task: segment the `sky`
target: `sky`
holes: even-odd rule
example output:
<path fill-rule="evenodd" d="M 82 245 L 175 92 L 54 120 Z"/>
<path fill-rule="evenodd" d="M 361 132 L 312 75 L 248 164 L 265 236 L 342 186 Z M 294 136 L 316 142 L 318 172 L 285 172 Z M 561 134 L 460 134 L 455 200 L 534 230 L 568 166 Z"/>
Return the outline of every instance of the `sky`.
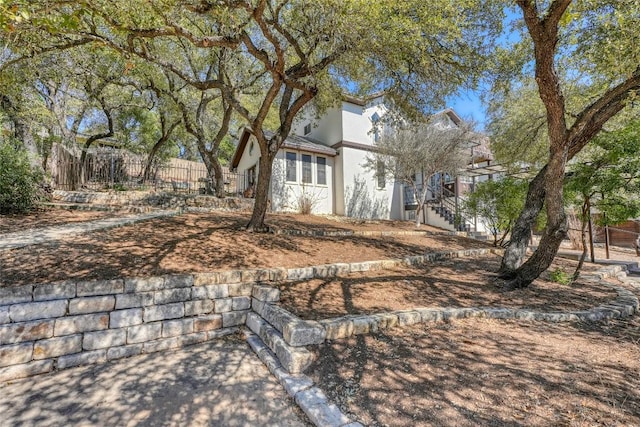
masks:
<path fill-rule="evenodd" d="M 486 106 L 480 101 L 480 91 L 462 90 L 455 95 L 450 97 L 446 101 L 446 107 L 453 108 L 456 113 L 464 119 L 471 119 L 476 122 L 479 130 L 485 130 L 486 122 Z M 508 7 L 504 9 L 505 14 L 505 18 L 503 22 L 503 33 L 498 39 L 498 43 L 504 45 L 508 45 L 516 42 L 519 38 L 519 34 L 511 28 L 515 21 L 521 19 L 521 12 L 517 9 L 512 7 Z"/>

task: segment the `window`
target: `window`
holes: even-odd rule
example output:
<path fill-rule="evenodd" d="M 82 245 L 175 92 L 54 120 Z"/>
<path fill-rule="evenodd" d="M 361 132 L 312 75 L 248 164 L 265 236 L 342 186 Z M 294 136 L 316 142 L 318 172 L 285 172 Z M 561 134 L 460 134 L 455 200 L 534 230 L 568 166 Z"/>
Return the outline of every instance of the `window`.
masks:
<path fill-rule="evenodd" d="M 316 166 L 317 178 L 316 183 L 319 185 L 327 185 L 326 174 L 326 158 L 324 157 L 317 157 L 316 160 Z"/>
<path fill-rule="evenodd" d="M 307 184 L 312 183 L 312 156 L 307 154 L 301 154 L 302 164 L 302 183 Z"/>
<path fill-rule="evenodd" d="M 386 187 L 386 183 L 385 170 L 384 164 L 382 161 L 378 161 L 376 167 L 377 165 L 376 169 L 377 185 L 379 189 L 383 189 Z"/>
<path fill-rule="evenodd" d="M 286 152 L 286 181 L 291 182 L 297 182 L 297 157 L 296 153 L 290 152 Z"/>
<path fill-rule="evenodd" d="M 304 135 L 307 135 L 311 133 L 311 124 L 309 123 L 304 126 Z"/>

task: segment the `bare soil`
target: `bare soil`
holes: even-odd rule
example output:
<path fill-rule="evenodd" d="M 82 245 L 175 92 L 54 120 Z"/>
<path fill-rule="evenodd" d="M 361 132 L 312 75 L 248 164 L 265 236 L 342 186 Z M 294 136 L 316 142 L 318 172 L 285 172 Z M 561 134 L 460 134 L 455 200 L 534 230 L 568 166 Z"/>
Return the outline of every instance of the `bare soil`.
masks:
<path fill-rule="evenodd" d="M 104 211 L 86 211 L 56 208 L 41 208 L 26 214 L 12 214 L 0 215 L 0 234 L 22 231 L 33 230 L 39 228 L 72 223 L 82 222 L 111 217 L 117 214 Z"/>
<path fill-rule="evenodd" d="M 595 324 L 526 322 L 470 319 L 416 326 L 329 342 L 311 349 L 319 356 L 307 372 L 330 399 L 356 420 L 370 426 L 636 426 L 640 424 L 640 321 L 638 317 Z M 353 262 L 467 248 L 488 247 L 486 243 L 449 235 L 429 227 L 420 228 L 435 233 L 427 236 L 383 236 L 317 237 L 254 234 L 241 231 L 249 214 L 201 213 L 145 221 L 133 225 L 71 237 L 62 241 L 0 252 L 0 285 L 7 286 L 71 279 L 109 278 L 254 267 L 296 267 L 335 262 Z M 309 319 L 428 306 L 486 306 L 527 307 L 543 310 L 569 310 L 593 306 L 613 297 L 611 290 L 580 282 L 572 286 L 556 284 L 544 275 L 528 289 L 504 293 L 493 285 L 493 273 L 497 268 L 497 256 L 449 260 L 427 266 L 361 273 L 335 280 L 299 282 L 282 287 L 284 306 Z M 413 224 L 388 222 L 362 223 L 310 216 L 271 215 L 268 222 L 275 228 L 306 230 L 414 230 Z M 86 219 L 95 212 L 72 212 L 66 221 L 59 211 L 39 217 L 0 219 L 3 232 Z M 570 273 L 574 262 L 557 260 L 554 266 Z M 585 270 L 596 268 L 588 263 Z M 629 253 L 627 259 L 638 259 Z"/>
<path fill-rule="evenodd" d="M 352 314 L 376 313 L 422 307 L 486 307 L 490 306 L 514 308 L 524 308 L 545 311 L 583 310 L 608 302 L 616 297 L 616 291 L 599 284 L 579 280 L 569 285 L 561 285 L 551 280 L 549 272 L 545 273 L 528 288 L 504 293 L 494 282 L 495 276 L 494 272 L 498 270 L 500 258 L 494 255 L 478 258 L 460 258 L 412 268 L 403 267 L 392 269 L 351 274 L 347 277 L 328 279 L 317 279 L 279 285 L 281 292 L 280 304 L 303 319 L 316 320 Z M 561 269 L 571 274 L 578 263 L 570 260 L 556 259 L 550 270 Z M 597 269 L 592 265 L 585 265 L 583 271 L 588 272 Z"/>
<path fill-rule="evenodd" d="M 639 426 L 640 421 L 640 322 L 637 316 L 629 320 L 612 321 L 598 324 L 556 324 L 470 319 L 432 325 L 423 325 L 330 342 L 316 348 L 318 359 L 307 372 L 312 378 L 343 411 L 369 426 Z"/>
<path fill-rule="evenodd" d="M 150 276 L 174 273 L 201 272 L 244 268 L 277 267 L 299 267 L 338 262 L 353 262 L 402 257 L 436 251 L 489 247 L 487 243 L 450 235 L 432 227 L 420 227 L 421 231 L 429 231 L 441 234 L 406 236 L 371 236 L 319 237 L 248 233 L 242 230 L 250 218 L 248 213 L 193 213 L 138 222 L 132 225 L 98 231 L 70 237 L 63 240 L 0 252 L 0 287 L 75 279 L 107 279 L 128 276 Z M 277 228 L 356 230 L 412 230 L 412 224 L 387 221 L 360 224 L 341 222 L 322 217 L 289 215 L 270 215 L 268 223 Z"/>

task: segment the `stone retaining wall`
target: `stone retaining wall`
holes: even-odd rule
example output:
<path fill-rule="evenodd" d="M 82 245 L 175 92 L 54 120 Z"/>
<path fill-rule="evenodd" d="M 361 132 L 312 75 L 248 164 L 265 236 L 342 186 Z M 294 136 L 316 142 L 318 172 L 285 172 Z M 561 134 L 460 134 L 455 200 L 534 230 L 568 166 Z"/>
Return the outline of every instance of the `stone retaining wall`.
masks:
<path fill-rule="evenodd" d="M 252 283 L 241 283 L 242 274 L 231 274 L 178 275 L 146 278 L 129 278 L 105 281 L 69 282 L 0 289 L 0 381 L 29 376 L 78 365 L 96 363 L 203 342 L 237 331 L 239 326 L 244 325 L 250 308 Z"/>
<path fill-rule="evenodd" d="M 55 190 L 53 199 L 58 202 L 108 206 L 148 206 L 166 209 L 209 209 L 235 211 L 250 211 L 253 207 L 254 200 L 235 197 L 219 198 L 212 196 L 193 194 L 185 194 L 165 192 L 139 191 L 113 192 L 84 192 Z"/>

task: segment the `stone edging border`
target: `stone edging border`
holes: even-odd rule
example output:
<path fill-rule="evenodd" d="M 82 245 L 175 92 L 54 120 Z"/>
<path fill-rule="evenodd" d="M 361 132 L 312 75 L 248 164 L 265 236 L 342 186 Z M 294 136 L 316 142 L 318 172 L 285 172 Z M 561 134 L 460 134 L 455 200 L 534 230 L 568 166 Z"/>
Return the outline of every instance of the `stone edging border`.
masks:
<path fill-rule="evenodd" d="M 392 230 L 376 231 L 341 230 L 340 231 L 318 230 L 305 230 L 283 229 L 276 229 L 271 230 L 274 235 L 295 236 L 322 237 L 349 237 L 356 236 L 373 237 L 396 236 L 435 236 L 452 235 L 468 237 L 469 233 L 465 232 L 449 231 L 444 230 L 440 232 L 436 231 L 396 231 Z"/>
<path fill-rule="evenodd" d="M 397 311 L 388 313 L 356 316 L 347 316 L 315 322 L 303 320 L 265 300 L 269 299 L 275 301 L 274 289 L 266 286 L 259 286 L 254 293 L 254 309 L 260 316 L 263 312 L 277 323 L 276 328 L 268 326 L 272 331 L 277 329 L 284 334 L 280 337 L 288 342 L 293 336 L 318 344 L 330 339 L 346 338 L 352 335 L 368 333 L 395 326 L 403 326 L 433 321 L 443 321 L 451 319 L 474 317 L 560 322 L 571 321 L 593 321 L 630 316 L 639 311 L 639 300 L 633 293 L 622 287 L 606 282 L 607 278 L 615 277 L 635 288 L 640 289 L 640 284 L 636 281 L 627 278 L 625 267 L 618 265 L 600 268 L 595 274 L 582 276 L 587 280 L 596 280 L 601 284 L 616 290 L 618 296 L 614 301 L 589 310 L 545 313 L 530 310 L 499 308 L 451 308 L 437 309 L 429 308 Z M 352 421 L 314 385 L 313 380 L 303 374 L 289 373 L 271 348 L 274 341 L 269 335 L 265 337 L 270 345 L 265 344 L 262 338 L 250 331 L 246 331 L 247 342 L 269 370 L 281 384 L 288 394 L 316 426 L 329 427 L 362 427 L 361 423 Z M 253 330 L 257 321 L 256 317 L 247 319 L 247 325 Z M 279 342 L 276 346 L 281 354 L 284 346 Z M 321 325 L 324 331 L 318 332 L 316 325 Z M 288 360 L 286 364 L 291 365 L 291 358 L 284 355 Z M 294 347 L 292 351 L 307 350 Z M 268 293 L 270 298 L 261 298 Z M 278 332 L 270 332 L 272 336 Z"/>

